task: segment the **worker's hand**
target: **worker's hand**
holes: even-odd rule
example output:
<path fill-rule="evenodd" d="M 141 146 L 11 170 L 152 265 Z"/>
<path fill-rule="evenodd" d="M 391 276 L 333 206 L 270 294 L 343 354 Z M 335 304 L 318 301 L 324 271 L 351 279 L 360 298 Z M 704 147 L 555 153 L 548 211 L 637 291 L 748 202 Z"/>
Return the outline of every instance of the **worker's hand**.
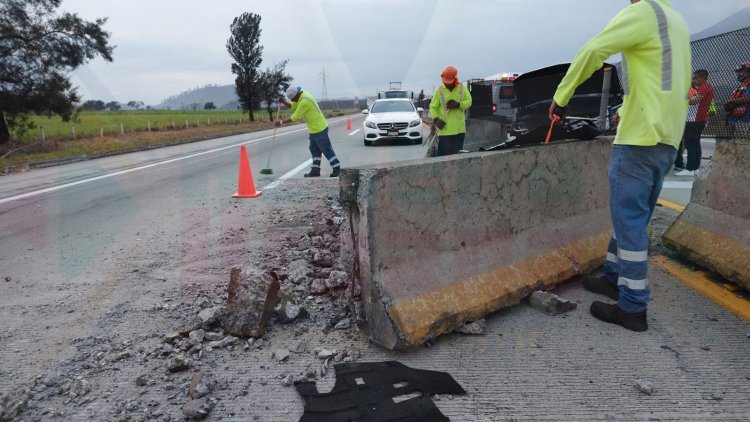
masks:
<path fill-rule="evenodd" d="M 441 130 L 443 129 L 446 123 L 441 119 L 439 118 L 434 118 L 433 121 L 436 127 Z"/>
<path fill-rule="evenodd" d="M 278 101 L 283 104 L 287 106 L 289 106 L 289 104 L 284 96 L 280 96 Z"/>
<path fill-rule="evenodd" d="M 553 100 L 549 110 L 548 116 L 550 120 L 563 121 L 565 117 L 567 109 L 566 107 L 559 107 L 557 103 Z"/>
<path fill-rule="evenodd" d="M 611 118 L 610 120 L 612 128 L 613 127 L 615 127 L 619 125 L 620 118 L 619 113 L 615 113 Z"/>
<path fill-rule="evenodd" d="M 455 109 L 460 107 L 460 103 L 456 101 L 451 99 L 446 103 L 446 107 L 449 109 Z"/>

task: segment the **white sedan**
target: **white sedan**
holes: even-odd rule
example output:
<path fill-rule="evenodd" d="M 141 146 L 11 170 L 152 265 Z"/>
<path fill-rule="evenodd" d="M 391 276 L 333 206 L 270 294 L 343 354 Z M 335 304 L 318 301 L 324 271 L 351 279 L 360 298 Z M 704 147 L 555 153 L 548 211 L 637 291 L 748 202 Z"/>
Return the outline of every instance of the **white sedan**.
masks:
<path fill-rule="evenodd" d="M 411 100 L 406 98 L 375 99 L 369 110 L 365 109 L 361 112 L 368 115 L 363 124 L 364 140 L 364 146 L 372 146 L 374 142 L 381 140 L 398 140 L 407 141 L 413 144 L 422 144 L 422 121 L 419 114 L 424 110 L 420 108 L 416 108 Z"/>

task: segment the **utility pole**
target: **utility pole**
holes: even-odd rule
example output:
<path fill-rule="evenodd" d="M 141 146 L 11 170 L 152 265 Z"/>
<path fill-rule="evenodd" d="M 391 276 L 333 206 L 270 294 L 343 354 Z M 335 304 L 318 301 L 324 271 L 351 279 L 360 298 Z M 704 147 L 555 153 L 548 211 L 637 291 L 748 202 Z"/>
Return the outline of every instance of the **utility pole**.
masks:
<path fill-rule="evenodd" d="M 321 95 L 320 100 L 327 100 L 328 98 L 327 87 L 326 82 L 327 76 L 325 70 L 325 69 L 324 67 L 321 74 L 322 82 L 322 91 Z"/>

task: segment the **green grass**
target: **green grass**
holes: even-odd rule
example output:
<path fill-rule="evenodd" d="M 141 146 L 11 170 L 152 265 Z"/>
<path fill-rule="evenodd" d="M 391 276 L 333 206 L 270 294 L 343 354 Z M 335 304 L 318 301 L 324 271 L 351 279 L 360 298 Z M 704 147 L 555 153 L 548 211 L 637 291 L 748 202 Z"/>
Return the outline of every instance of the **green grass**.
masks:
<path fill-rule="evenodd" d="M 248 122 L 248 113 L 237 110 L 158 111 L 152 110 L 146 111 L 117 111 L 81 112 L 73 120 L 66 122 L 56 116 L 52 117 L 36 116 L 31 119 L 36 127 L 24 133 L 12 132 L 11 139 L 22 142 L 35 141 L 41 140 L 43 127 L 45 140 L 70 140 L 76 138 L 96 137 L 121 134 L 121 124 L 123 133 L 143 132 L 152 131 L 174 130 L 206 126 L 229 125 L 236 125 Z M 256 121 L 268 121 L 268 114 L 264 111 L 256 111 L 254 114 Z M 282 110 L 282 116 L 289 116 L 289 110 Z"/>

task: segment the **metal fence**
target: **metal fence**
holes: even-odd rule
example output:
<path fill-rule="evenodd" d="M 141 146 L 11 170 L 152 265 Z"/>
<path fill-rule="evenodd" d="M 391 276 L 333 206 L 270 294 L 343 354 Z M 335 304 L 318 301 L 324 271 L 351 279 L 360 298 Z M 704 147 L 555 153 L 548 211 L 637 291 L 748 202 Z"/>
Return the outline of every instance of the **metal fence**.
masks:
<path fill-rule="evenodd" d="M 704 68 L 709 74 L 709 83 L 713 86 L 714 92 L 713 104 L 709 113 L 709 119 L 703 133 L 703 137 L 750 139 L 748 128 L 750 124 L 750 107 L 746 107 L 744 117 L 731 116 L 732 112 L 725 108 L 725 104 L 731 97 L 733 92 L 740 87 L 735 70 L 740 63 L 750 61 L 750 27 L 733 31 L 693 41 L 691 45 L 692 49 L 692 63 L 693 71 Z M 737 123 L 736 120 L 745 120 L 746 123 Z"/>

